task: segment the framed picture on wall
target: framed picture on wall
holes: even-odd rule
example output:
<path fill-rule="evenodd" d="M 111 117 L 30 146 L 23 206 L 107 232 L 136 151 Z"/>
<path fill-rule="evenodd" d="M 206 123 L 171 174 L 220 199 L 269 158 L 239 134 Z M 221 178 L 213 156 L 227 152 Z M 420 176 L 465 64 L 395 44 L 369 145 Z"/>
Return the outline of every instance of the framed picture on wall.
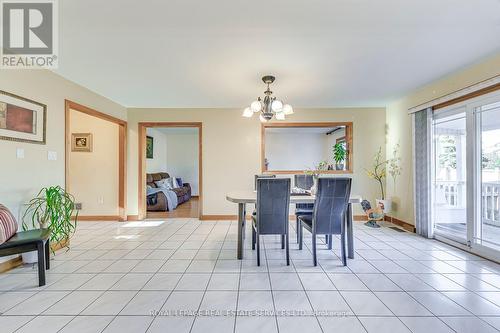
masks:
<path fill-rule="evenodd" d="M 92 138 L 92 134 L 90 133 L 72 133 L 72 152 L 92 152 L 93 145 Z"/>
<path fill-rule="evenodd" d="M 154 138 L 150 136 L 147 136 L 146 139 L 146 158 L 149 159 L 153 159 L 154 157 Z"/>
<path fill-rule="evenodd" d="M 29 99 L 6 92 L 0 90 L 0 139 L 14 141 L 42 144 L 46 144 L 46 105 Z"/>

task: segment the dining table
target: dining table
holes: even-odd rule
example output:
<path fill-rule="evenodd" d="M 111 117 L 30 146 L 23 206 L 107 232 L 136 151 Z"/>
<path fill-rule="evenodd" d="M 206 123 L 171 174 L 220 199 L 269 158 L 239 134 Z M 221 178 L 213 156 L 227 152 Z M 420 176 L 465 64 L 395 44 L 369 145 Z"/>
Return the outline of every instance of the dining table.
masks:
<path fill-rule="evenodd" d="M 234 191 L 227 193 L 226 198 L 229 202 L 238 204 L 238 216 L 237 239 L 237 259 L 243 259 L 244 240 L 244 236 L 246 220 L 246 204 L 255 204 L 257 199 L 256 191 L 252 190 L 242 190 L 240 191 Z M 344 227 L 346 231 L 348 259 L 354 259 L 354 247 L 353 224 L 353 219 L 352 204 L 361 203 L 362 199 L 360 195 L 351 195 L 347 207 L 346 217 L 344 221 Z M 290 204 L 303 204 L 314 203 L 316 198 L 315 195 L 302 193 L 290 193 Z"/>

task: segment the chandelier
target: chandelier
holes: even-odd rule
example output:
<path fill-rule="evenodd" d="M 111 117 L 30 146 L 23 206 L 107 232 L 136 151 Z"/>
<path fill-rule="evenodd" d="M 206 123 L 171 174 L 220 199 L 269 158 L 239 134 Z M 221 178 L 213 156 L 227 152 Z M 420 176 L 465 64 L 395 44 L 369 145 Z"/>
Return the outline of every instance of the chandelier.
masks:
<path fill-rule="evenodd" d="M 270 84 L 275 81 L 275 77 L 271 75 L 267 75 L 262 77 L 262 81 L 268 85 L 266 91 L 264 91 L 265 96 L 262 100 L 260 96 L 256 101 L 252 102 L 250 106 L 245 109 L 242 115 L 244 117 L 251 118 L 254 113 L 260 113 L 260 119 L 262 122 L 266 122 L 270 120 L 274 117 L 278 120 L 285 120 L 285 116 L 288 115 L 293 114 L 293 108 L 289 104 L 285 104 L 281 101 L 272 96 L 273 92 L 269 88 Z"/>

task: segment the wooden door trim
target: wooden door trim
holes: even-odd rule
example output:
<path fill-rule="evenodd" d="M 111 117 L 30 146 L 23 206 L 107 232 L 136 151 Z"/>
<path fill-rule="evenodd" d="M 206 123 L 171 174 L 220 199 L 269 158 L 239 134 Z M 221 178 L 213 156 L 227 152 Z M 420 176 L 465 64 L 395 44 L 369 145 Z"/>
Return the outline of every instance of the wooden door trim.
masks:
<path fill-rule="evenodd" d="M 167 127 L 198 128 L 198 164 L 199 198 L 198 216 L 201 217 L 203 210 L 203 174 L 202 172 L 203 168 L 202 149 L 203 129 L 202 122 L 139 122 L 138 125 L 138 164 L 138 219 L 143 220 L 147 215 L 147 209 L 145 193 L 146 183 L 146 129 L 149 128 Z"/>
<path fill-rule="evenodd" d="M 118 175 L 119 179 L 118 198 L 118 216 L 120 221 L 126 221 L 127 219 L 126 211 L 127 201 L 126 197 L 127 193 L 126 178 L 127 172 L 126 168 L 127 134 L 127 122 L 121 119 L 109 115 L 83 105 L 69 100 L 65 100 L 65 187 L 66 191 L 70 192 L 69 183 L 69 178 L 70 172 L 69 167 L 71 148 L 71 141 L 70 124 L 71 110 L 79 112 L 107 121 L 117 124 L 119 127 L 119 152 Z"/>

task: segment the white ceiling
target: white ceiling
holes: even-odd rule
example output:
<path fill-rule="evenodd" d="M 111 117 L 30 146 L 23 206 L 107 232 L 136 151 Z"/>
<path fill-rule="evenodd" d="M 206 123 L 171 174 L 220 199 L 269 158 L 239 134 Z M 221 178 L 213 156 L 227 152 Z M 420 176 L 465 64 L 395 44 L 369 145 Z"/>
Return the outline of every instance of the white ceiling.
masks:
<path fill-rule="evenodd" d="M 274 74 L 278 78 L 272 88 L 277 96 L 295 107 L 380 106 L 420 86 L 494 54 L 500 50 L 500 0 L 308 0 L 165 0 L 65 0 L 60 2 L 60 61 L 57 73 L 128 107 L 245 107 L 265 89 L 260 79 L 263 74 Z"/>

